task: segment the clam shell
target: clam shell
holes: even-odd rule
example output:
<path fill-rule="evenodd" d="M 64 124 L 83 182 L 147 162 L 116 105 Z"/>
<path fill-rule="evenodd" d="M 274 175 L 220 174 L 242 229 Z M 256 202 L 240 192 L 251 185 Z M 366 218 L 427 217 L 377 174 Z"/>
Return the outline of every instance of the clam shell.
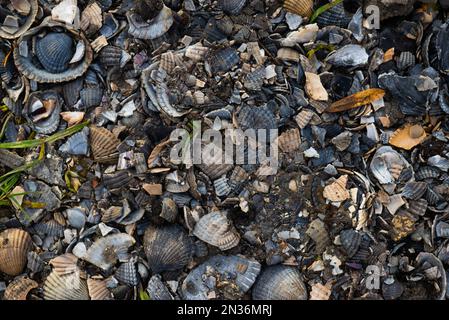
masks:
<path fill-rule="evenodd" d="M 102 48 L 99 54 L 99 58 L 102 65 L 106 67 L 118 66 L 120 63 L 122 55 L 122 49 L 118 47 L 110 45 L 107 46 L 103 48 Z"/>
<path fill-rule="evenodd" d="M 330 240 L 329 235 L 325 227 L 325 226 L 324 222 L 319 219 L 315 219 L 310 223 L 306 233 L 315 243 L 316 247 L 316 252 L 319 253 L 323 252 L 328 244 L 330 243 Z"/>
<path fill-rule="evenodd" d="M 401 148 L 406 150 L 410 150 L 421 143 L 425 140 L 427 135 L 422 126 L 418 125 L 407 124 L 407 125 L 400 129 L 394 132 L 389 141 L 390 144 L 396 147 Z"/>
<path fill-rule="evenodd" d="M 426 193 L 428 184 L 425 182 L 408 182 L 405 186 L 402 192 L 402 196 L 409 199 L 414 200 L 418 200 Z"/>
<path fill-rule="evenodd" d="M 219 0 L 219 5 L 224 12 L 230 15 L 238 15 L 244 7 L 246 3 L 246 0 Z"/>
<path fill-rule="evenodd" d="M 88 279 L 87 280 L 87 284 L 89 295 L 91 300 L 111 300 L 113 299 L 112 294 L 107 287 L 107 282 L 104 280 L 98 280 L 90 278 Z"/>
<path fill-rule="evenodd" d="M 38 234 L 61 238 L 63 235 L 64 230 L 64 226 L 60 224 L 56 221 L 56 220 L 52 219 L 45 222 L 40 222 L 33 227 L 33 228 Z"/>
<path fill-rule="evenodd" d="M 27 300 L 27 296 L 30 291 L 38 287 L 38 283 L 35 281 L 26 277 L 21 277 L 23 278 L 17 278 L 10 283 L 6 289 L 4 293 L 4 299 L 7 300 Z"/>
<path fill-rule="evenodd" d="M 86 281 L 80 277 L 79 273 L 72 273 L 61 276 L 57 273 L 53 271 L 46 279 L 44 283 L 43 290 L 44 300 L 89 300 L 88 290 Z"/>
<path fill-rule="evenodd" d="M 285 0 L 284 3 L 284 8 L 288 11 L 295 14 L 308 18 L 312 16 L 313 12 L 313 4 L 314 6 L 313 0 Z"/>
<path fill-rule="evenodd" d="M 210 285 L 205 274 L 210 274 L 210 271 L 218 279 L 228 279 L 228 275 L 232 274 L 233 278 L 229 280 L 231 287 L 232 285 L 233 292 L 238 291 L 239 296 L 243 296 L 251 287 L 254 283 L 260 271 L 261 266 L 257 261 L 248 259 L 242 256 L 235 256 L 237 255 L 227 256 L 218 255 L 212 257 L 189 273 L 182 284 L 181 291 L 184 299 L 189 300 L 207 300 L 209 291 L 215 291 L 217 288 L 210 288 Z"/>
<path fill-rule="evenodd" d="M 0 271 L 9 275 L 14 276 L 19 275 L 24 269 L 27 263 L 27 256 L 29 251 L 31 251 L 33 245 L 31 237 L 28 233 L 20 229 L 12 228 L 13 229 L 8 229 L 0 233 Z"/>
<path fill-rule="evenodd" d="M 238 233 L 225 213 L 220 211 L 216 211 L 208 214 L 200 218 L 196 225 L 192 233 L 201 240 L 209 244 L 217 247 L 222 251 L 230 249 L 238 245 L 240 238 Z"/>
<path fill-rule="evenodd" d="M 70 61 L 74 53 L 74 44 L 72 38 L 68 34 L 64 33 L 59 33 L 53 32 L 49 33 L 42 38 L 37 40 L 36 47 L 36 53 L 37 57 L 42 65 L 48 72 L 53 73 L 60 73 L 65 71 L 68 67 Z"/>
<path fill-rule="evenodd" d="M 14 49 L 13 53 L 14 57 L 14 61 L 18 70 L 29 79 L 34 80 L 37 82 L 50 83 L 58 83 L 73 80 L 85 73 L 93 59 L 93 52 L 88 41 L 83 34 L 78 32 L 62 23 L 50 21 L 47 21 L 39 26 L 29 30 L 17 40 L 19 44 Z M 83 60 L 74 64 L 62 72 L 50 72 L 47 70 L 41 69 L 33 63 L 30 54 L 26 56 L 22 56 L 20 50 L 20 43 L 29 40 L 41 31 L 45 27 L 58 27 L 66 30 L 75 41 L 83 41 L 85 48 L 85 52 Z M 41 54 L 41 58 L 45 61 L 46 58 Z M 46 47 L 42 44 L 42 50 Z M 69 62 L 71 57 L 70 55 Z"/>
<path fill-rule="evenodd" d="M 299 129 L 291 129 L 279 135 L 278 142 L 279 148 L 284 152 L 293 152 L 299 149 L 301 142 L 300 132 Z"/>
<path fill-rule="evenodd" d="M 343 230 L 340 234 L 340 238 L 342 245 L 346 252 L 349 258 L 353 257 L 357 252 L 359 249 L 362 239 L 362 235 L 356 231 L 352 229 L 347 229 L 349 230 Z"/>
<path fill-rule="evenodd" d="M 135 241 L 133 237 L 123 233 L 117 233 L 119 234 L 114 234 L 101 238 L 97 239 L 87 251 L 86 255 L 82 258 L 87 261 L 100 268 L 106 271 L 112 267 L 117 261 L 117 260 L 121 260 L 128 255 L 128 248 L 134 245 Z"/>
<path fill-rule="evenodd" d="M 326 186 L 323 191 L 323 197 L 331 201 L 335 202 L 339 202 L 347 200 L 350 196 L 349 192 L 346 188 L 347 180 L 348 182 L 348 177 L 347 175 L 343 175 L 334 182 L 331 184 Z"/>
<path fill-rule="evenodd" d="M 72 273 L 79 272 L 79 269 L 77 264 L 78 262 L 78 257 L 70 253 L 66 253 L 66 254 L 61 255 L 49 261 L 53 268 L 53 272 L 57 273 L 60 276 L 64 276 Z"/>
<path fill-rule="evenodd" d="M 174 300 L 174 298 L 167 287 L 162 281 L 160 275 L 153 275 L 148 282 L 147 291 L 149 295 L 151 300 Z"/>
<path fill-rule="evenodd" d="M 181 269 L 190 262 L 193 252 L 193 244 L 191 238 L 178 226 L 174 225 L 160 228 L 149 226 L 145 232 L 144 239 L 144 249 L 148 259 L 148 264 L 153 273 L 159 273 L 165 271 L 172 271 Z"/>
<path fill-rule="evenodd" d="M 398 281 L 396 280 L 391 284 L 382 283 L 382 294 L 385 300 L 393 300 L 397 299 L 403 294 L 404 290 L 404 286 Z"/>
<path fill-rule="evenodd" d="M 160 217 L 161 217 L 167 221 L 173 223 L 176 221 L 178 214 L 178 208 L 175 202 L 170 198 L 164 198 L 162 201 L 162 207 Z"/>
<path fill-rule="evenodd" d="M 234 66 L 240 63 L 240 58 L 235 49 L 231 47 L 220 50 L 220 51 L 210 54 L 209 60 L 211 66 L 211 70 L 213 73 L 224 72 L 231 70 Z"/>
<path fill-rule="evenodd" d="M 12 32 L 13 33 L 8 32 L 1 27 L 0 28 L 0 38 L 7 39 L 14 39 L 19 37 L 27 31 L 31 26 L 34 22 L 37 14 L 39 10 L 38 1 L 39 0 L 29 0 L 30 7 L 29 12 L 25 15 L 27 15 L 26 21 L 17 29 Z"/>
<path fill-rule="evenodd" d="M 301 278 L 300 272 L 296 268 L 280 265 L 272 266 L 265 269 L 258 278 L 252 290 L 252 296 L 254 300 L 307 300 L 307 290 L 305 285 Z"/>
<path fill-rule="evenodd" d="M 174 21 L 173 16 L 172 10 L 165 5 L 155 18 L 148 23 L 144 22 L 141 17 L 136 14 L 132 13 L 128 13 L 127 17 L 129 25 L 128 33 L 134 37 L 138 39 L 149 40 L 158 38 L 165 34 L 172 26 Z"/>
<path fill-rule="evenodd" d="M 131 286 L 136 286 L 139 284 L 139 280 L 137 272 L 137 270 L 134 263 L 132 262 L 127 262 L 122 264 L 121 264 L 119 268 L 116 271 L 114 275 L 115 278 L 122 283 Z"/>
<path fill-rule="evenodd" d="M 101 127 L 90 126 L 90 144 L 93 155 L 95 161 L 100 162 L 106 162 L 115 161 L 118 156 L 117 148 L 120 143 L 120 141 L 113 133 L 106 129 Z"/>

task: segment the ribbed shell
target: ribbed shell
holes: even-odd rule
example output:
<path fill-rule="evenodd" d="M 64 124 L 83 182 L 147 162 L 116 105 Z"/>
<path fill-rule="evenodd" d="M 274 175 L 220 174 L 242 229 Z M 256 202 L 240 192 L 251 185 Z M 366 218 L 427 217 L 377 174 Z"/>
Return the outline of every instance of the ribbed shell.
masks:
<path fill-rule="evenodd" d="M 265 269 L 258 278 L 252 290 L 252 296 L 254 300 L 307 300 L 307 290 L 305 285 L 301 278 L 300 272 L 296 268 L 280 265 L 272 266 Z"/>
<path fill-rule="evenodd" d="M 284 3 L 284 8 L 288 11 L 295 14 L 299 15 L 303 17 L 310 17 L 313 13 L 313 0 L 285 0 Z"/>
<path fill-rule="evenodd" d="M 89 108 L 94 107 L 100 105 L 101 101 L 102 101 L 103 91 L 100 87 L 96 86 L 95 87 L 91 87 L 82 89 L 80 93 L 80 97 L 84 107 Z"/>
<path fill-rule="evenodd" d="M 122 53 L 122 49 L 118 47 L 110 45 L 109 45 L 105 47 L 100 51 L 99 57 L 101 64 L 105 66 L 106 67 L 119 66 L 120 64 Z"/>
<path fill-rule="evenodd" d="M 162 281 L 160 275 L 153 275 L 148 282 L 147 291 L 149 295 L 151 300 L 174 300 L 174 299 L 168 288 L 166 286 Z"/>
<path fill-rule="evenodd" d="M 323 285 L 319 283 L 317 283 L 313 285 L 310 293 L 310 300 L 329 300 L 331 293 L 331 286 L 327 285 Z"/>
<path fill-rule="evenodd" d="M 68 68 L 68 64 L 72 57 L 74 53 L 74 44 L 72 38 L 68 35 L 64 33 L 59 33 L 53 32 L 49 33 L 42 38 L 37 40 L 36 49 L 36 54 L 39 60 L 42 65 L 48 72 L 55 73 L 60 73 L 64 71 Z"/>
<path fill-rule="evenodd" d="M 279 148 L 284 152 L 292 152 L 297 151 L 301 143 L 300 133 L 298 129 L 292 129 L 285 132 L 279 136 L 278 140 Z"/>
<path fill-rule="evenodd" d="M 416 58 L 414 54 L 410 52 L 406 51 L 408 52 L 401 52 L 401 53 L 396 62 L 398 69 L 402 71 L 403 70 L 405 70 L 410 67 L 414 66 L 416 62 Z"/>
<path fill-rule="evenodd" d="M 207 214 L 199 219 L 192 233 L 201 240 L 209 244 L 217 247 L 222 251 L 230 249 L 238 245 L 240 238 L 238 233 L 225 213 L 220 211 L 217 211 Z"/>
<path fill-rule="evenodd" d="M 66 83 L 62 86 L 62 90 L 64 99 L 67 105 L 70 107 L 76 104 L 79 98 L 81 89 L 82 89 L 83 84 L 83 80 L 82 78 L 78 78 L 74 80 Z"/>
<path fill-rule="evenodd" d="M 173 24 L 174 21 L 172 11 L 168 7 L 164 6 L 163 8 L 155 18 L 148 23 L 144 22 L 140 17 L 133 13 L 128 13 L 127 17 L 129 25 L 129 29 L 128 30 L 129 34 L 138 39 L 149 40 L 158 38 L 165 34 L 170 28 Z"/>
<path fill-rule="evenodd" d="M 409 207 L 407 210 L 408 212 L 418 216 L 423 216 L 425 215 L 427 210 L 428 204 L 426 199 L 420 199 L 416 201 L 410 201 L 409 203 Z"/>
<path fill-rule="evenodd" d="M 295 120 L 300 128 L 303 129 L 308 125 L 314 116 L 316 114 L 311 110 L 307 109 L 303 109 L 295 118 Z"/>
<path fill-rule="evenodd" d="M 405 185 L 403 192 L 402 190 L 402 196 L 412 200 L 418 200 L 424 195 L 427 190 L 427 186 L 428 186 L 426 182 L 410 182 Z"/>
<path fill-rule="evenodd" d="M 320 27 L 331 26 L 337 26 L 343 28 L 347 28 L 352 18 L 352 15 L 346 12 L 343 3 L 340 3 L 319 15 L 316 21 Z"/>
<path fill-rule="evenodd" d="M 59 276 L 54 270 L 46 279 L 43 287 L 44 295 L 44 300 L 89 300 L 89 296 L 88 291 L 87 284 L 85 280 L 80 278 L 79 273 L 73 273 L 62 276 Z"/>
<path fill-rule="evenodd" d="M 104 174 L 103 177 L 103 182 L 105 186 L 108 190 L 111 190 L 121 188 L 125 186 L 131 181 L 132 177 L 132 175 L 127 171 L 124 170 L 109 174 Z"/>
<path fill-rule="evenodd" d="M 113 206 L 109 208 L 102 214 L 101 222 L 107 223 L 115 221 L 119 219 L 122 215 L 123 214 L 122 207 Z"/>
<path fill-rule="evenodd" d="M 429 166 L 424 166 L 420 168 L 419 169 L 415 175 L 416 180 L 423 180 L 431 178 L 437 178 L 439 177 L 441 172 L 438 168 Z"/>
<path fill-rule="evenodd" d="M 343 247 L 348 255 L 348 257 L 352 257 L 356 254 L 359 249 L 362 238 L 362 235 L 357 232 L 358 231 L 351 229 L 347 229 L 349 230 L 343 230 L 340 234 L 340 239 Z"/>
<path fill-rule="evenodd" d="M 118 156 L 117 148 L 120 143 L 120 141 L 113 133 L 106 129 L 101 127 L 91 126 L 90 129 L 90 142 L 91 148 L 95 161 L 101 162 L 105 162 L 114 161 Z"/>
<path fill-rule="evenodd" d="M 209 59 L 211 67 L 213 73 L 224 72 L 228 71 L 236 65 L 240 63 L 240 58 L 237 52 L 234 48 L 229 47 L 212 54 Z"/>
<path fill-rule="evenodd" d="M 0 233 L 0 271 L 9 275 L 14 276 L 19 275 L 24 269 L 27 263 L 27 256 L 29 251 L 31 251 L 33 244 L 30 235 L 26 232 L 20 229 L 12 228 L 14 229 L 8 229 Z"/>
<path fill-rule="evenodd" d="M 232 15 L 238 15 L 246 4 L 246 0 L 219 0 L 219 4 L 222 10 L 226 13 Z"/>
<path fill-rule="evenodd" d="M 114 277 L 119 281 L 124 284 L 126 284 L 130 286 L 137 286 L 139 282 L 138 273 L 137 275 L 137 270 L 134 263 L 132 262 L 128 262 L 121 264 L 119 268 L 116 271 Z"/>
<path fill-rule="evenodd" d="M 79 258 L 70 253 L 66 253 L 66 254 L 61 255 L 49 261 L 53 268 L 53 272 L 57 273 L 60 276 L 62 276 L 80 271 L 77 265 L 78 259 Z"/>
<path fill-rule="evenodd" d="M 264 82 L 265 76 L 265 69 L 264 67 L 260 67 L 255 70 L 247 75 L 244 81 L 244 87 L 249 90 L 256 91 L 260 90 L 262 87 Z"/>
<path fill-rule="evenodd" d="M 62 237 L 63 235 L 64 230 L 64 226 L 63 226 L 53 219 L 50 220 L 45 222 L 41 222 L 33 226 L 34 229 L 38 234 L 51 236 L 54 237 Z"/>
<path fill-rule="evenodd" d="M 198 165 L 198 166 L 202 172 L 203 172 L 211 179 L 216 179 L 220 177 L 230 171 L 233 167 L 233 165 L 229 164 L 213 164 L 207 165 L 203 163 L 204 164 Z"/>
<path fill-rule="evenodd" d="M 112 294 L 107 287 L 107 283 L 105 280 L 101 280 L 93 279 L 89 278 L 87 281 L 88 290 L 89 294 L 91 300 L 112 300 Z"/>
<path fill-rule="evenodd" d="M 397 299 L 402 295 L 404 290 L 404 286 L 399 282 L 395 281 L 391 284 L 387 284 L 383 283 L 382 286 L 382 294 L 385 300 L 392 300 Z"/>
<path fill-rule="evenodd" d="M 31 7 L 28 16 L 26 17 L 26 21 L 13 33 L 12 34 L 1 29 L 0 27 L 0 38 L 7 39 L 14 39 L 19 37 L 27 31 L 31 26 L 35 20 L 37 14 L 39 10 L 38 1 L 39 0 L 30 0 L 28 1 Z"/>
<path fill-rule="evenodd" d="M 222 197 L 226 196 L 231 192 L 231 188 L 228 181 L 228 178 L 224 177 L 222 177 L 214 181 L 214 186 L 216 194 L 218 197 Z"/>
<path fill-rule="evenodd" d="M 20 278 L 17 278 L 10 283 L 6 289 L 4 293 L 4 299 L 7 300 L 26 300 L 28 294 L 31 290 L 37 288 L 39 284 L 35 281 L 31 279 L 24 277 Z"/>
<path fill-rule="evenodd" d="M 73 155 L 87 155 L 89 150 L 88 137 L 89 129 L 85 127 L 82 131 L 75 134 L 67 139 L 66 143 L 63 144 L 59 149 L 59 151 L 65 153 Z"/>
<path fill-rule="evenodd" d="M 172 271 L 181 269 L 190 262 L 194 249 L 192 239 L 178 226 L 173 225 L 165 227 L 158 228 L 151 226 L 146 229 L 144 236 L 144 249 L 148 259 L 148 264 L 153 273 L 159 273 L 165 271 Z"/>
<path fill-rule="evenodd" d="M 249 129 L 247 128 L 254 129 L 277 129 L 277 121 L 273 113 L 266 107 L 253 107 L 245 106 L 239 113 L 237 121 L 240 127 L 244 130 Z"/>
<path fill-rule="evenodd" d="M 85 260 L 106 271 L 112 267 L 117 261 L 117 259 L 123 258 L 123 256 L 127 254 L 129 247 L 135 244 L 135 239 L 131 236 L 127 234 L 123 233 L 119 233 L 110 235 L 97 239 L 87 251 L 84 260 Z"/>

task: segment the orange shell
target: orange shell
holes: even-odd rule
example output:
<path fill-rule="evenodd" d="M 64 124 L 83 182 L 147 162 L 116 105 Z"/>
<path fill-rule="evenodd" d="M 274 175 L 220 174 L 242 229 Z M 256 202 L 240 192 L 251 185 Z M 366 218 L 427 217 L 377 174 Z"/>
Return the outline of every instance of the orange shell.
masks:
<path fill-rule="evenodd" d="M 418 125 L 408 124 L 394 132 L 389 141 L 390 144 L 396 147 L 401 148 L 406 150 L 410 150 L 424 141 L 427 135 L 422 126 Z"/>
<path fill-rule="evenodd" d="M 28 233 L 20 229 L 12 228 L 14 229 L 8 229 L 0 233 L 0 271 L 12 276 L 19 275 L 25 267 L 27 262 L 27 254 L 32 248 L 32 239 Z"/>
<path fill-rule="evenodd" d="M 285 0 L 284 4 L 284 8 L 288 11 L 295 14 L 308 18 L 312 16 L 313 12 L 313 5 L 314 1 L 312 0 Z"/>

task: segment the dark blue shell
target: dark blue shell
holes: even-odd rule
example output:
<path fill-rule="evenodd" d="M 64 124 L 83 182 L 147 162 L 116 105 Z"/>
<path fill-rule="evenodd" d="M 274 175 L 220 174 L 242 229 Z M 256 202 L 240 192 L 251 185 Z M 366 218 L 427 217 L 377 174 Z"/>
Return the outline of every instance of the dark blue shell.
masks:
<path fill-rule="evenodd" d="M 72 58 L 74 53 L 74 46 L 72 38 L 68 35 L 64 33 L 53 33 L 48 34 L 41 39 L 38 40 L 36 46 L 36 54 L 40 62 L 44 68 L 48 71 L 52 73 L 60 73 L 68 69 L 68 64 Z"/>

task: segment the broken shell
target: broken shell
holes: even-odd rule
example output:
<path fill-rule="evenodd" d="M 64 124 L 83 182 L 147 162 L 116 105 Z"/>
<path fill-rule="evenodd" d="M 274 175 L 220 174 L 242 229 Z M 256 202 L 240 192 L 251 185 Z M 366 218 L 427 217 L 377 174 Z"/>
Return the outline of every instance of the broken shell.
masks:
<path fill-rule="evenodd" d="M 86 7 L 81 14 L 80 28 L 87 34 L 90 35 L 95 33 L 99 30 L 102 25 L 102 10 L 97 2 L 93 2 L 86 6 Z"/>
<path fill-rule="evenodd" d="M 238 15 L 245 5 L 246 4 L 246 0 L 219 0 L 219 4 L 223 11 L 231 15 Z"/>
<path fill-rule="evenodd" d="M 63 120 L 67 122 L 69 127 L 73 126 L 82 122 L 83 119 L 85 114 L 84 112 L 61 112 L 60 114 L 63 119 Z"/>
<path fill-rule="evenodd" d="M 326 90 L 323 86 L 320 79 L 319 75 L 313 74 L 315 73 L 305 72 L 306 80 L 306 85 L 305 87 L 306 91 L 310 98 L 311 98 L 318 101 L 328 101 L 329 98 Z"/>
<path fill-rule="evenodd" d="M 34 22 L 39 9 L 38 2 L 37 0 L 30 0 L 26 1 L 20 1 L 21 4 L 24 4 L 28 2 L 27 6 L 31 6 L 25 10 L 21 10 L 23 14 L 27 16 L 25 21 L 22 25 L 17 28 L 14 28 L 14 30 L 10 30 L 9 28 L 5 28 L 5 21 L 1 27 L 0 25 L 0 38 L 7 39 L 14 39 L 19 37 L 27 31 L 31 26 Z M 19 1 L 14 1 L 15 4 Z"/>
<path fill-rule="evenodd" d="M 174 21 L 173 16 L 172 10 L 164 5 L 162 9 L 155 18 L 148 23 L 142 20 L 142 17 L 134 13 L 128 13 L 127 17 L 129 25 L 129 29 L 128 30 L 129 34 L 136 38 L 145 40 L 149 40 L 158 38 L 165 34 L 172 26 Z"/>
<path fill-rule="evenodd" d="M 344 4 L 341 2 L 333 6 L 329 9 L 323 12 L 318 16 L 316 21 L 320 27 L 333 26 L 337 26 L 346 29 L 352 18 L 352 14 L 349 14 L 345 9 Z"/>
<path fill-rule="evenodd" d="M 62 100 L 56 92 L 52 91 L 46 91 L 44 92 L 36 92 L 30 95 L 30 98 L 24 112 L 26 117 L 34 129 L 39 133 L 46 134 L 50 134 L 56 131 L 60 122 L 60 113 L 62 106 Z"/>
<path fill-rule="evenodd" d="M 325 112 L 341 112 L 345 111 L 365 105 L 372 103 L 383 98 L 385 94 L 385 91 L 381 89 L 369 89 L 362 91 L 342 99 L 332 104 Z"/>
<path fill-rule="evenodd" d="M 399 177 L 400 173 L 404 170 L 411 167 L 404 157 L 390 147 L 380 147 L 376 152 L 371 162 L 370 167 L 371 171 L 378 181 L 382 184 L 391 184 L 396 182 Z"/>
<path fill-rule="evenodd" d="M 191 238 L 178 226 L 172 226 L 157 228 L 151 226 L 145 231 L 144 240 L 144 249 L 148 259 L 148 264 L 153 273 L 159 273 L 163 271 L 174 271 L 182 268 L 190 262 L 194 250 Z"/>
<path fill-rule="evenodd" d="M 10 283 L 6 289 L 4 293 L 4 299 L 7 300 L 27 300 L 27 296 L 30 291 L 38 287 L 38 283 L 35 281 L 26 277 L 20 277 L 22 278 L 17 278 Z"/>
<path fill-rule="evenodd" d="M 46 300 L 89 300 L 89 295 L 86 281 L 80 277 L 79 273 L 72 273 L 61 276 L 57 274 L 54 270 L 46 279 L 43 286 L 44 298 Z"/>
<path fill-rule="evenodd" d="M 213 73 L 224 72 L 231 70 L 234 66 L 240 63 L 240 59 L 235 48 L 229 47 L 214 53 L 211 53 L 209 59 L 211 66 L 211 70 Z"/>
<path fill-rule="evenodd" d="M 62 145 L 59 149 L 59 151 L 65 153 L 73 155 L 87 155 L 89 150 L 88 148 L 89 144 L 88 135 L 89 130 L 88 128 L 84 128 L 81 132 L 75 134 L 66 140 L 68 141 Z"/>
<path fill-rule="evenodd" d="M 103 48 L 102 48 L 99 54 L 99 57 L 102 64 L 106 67 L 118 66 L 120 63 L 122 55 L 122 49 L 118 47 L 110 45 L 107 46 Z"/>
<path fill-rule="evenodd" d="M 316 252 L 318 253 L 322 253 L 330 242 L 329 234 L 328 233 L 325 227 L 325 226 L 324 222 L 317 218 L 310 223 L 306 233 L 315 243 L 316 247 Z"/>
<path fill-rule="evenodd" d="M 77 272 L 79 272 L 79 269 L 77 263 L 79 258 L 72 254 L 68 253 L 61 255 L 49 261 L 53 268 L 53 272 L 57 273 L 60 276 L 62 276 Z"/>
<path fill-rule="evenodd" d="M 178 208 L 175 202 L 170 198 L 164 198 L 162 201 L 162 207 L 160 217 L 164 218 L 167 221 L 173 223 L 176 221 L 178 214 Z"/>
<path fill-rule="evenodd" d="M 223 251 L 228 250 L 238 245 L 240 239 L 239 235 L 225 213 L 220 211 L 216 211 L 208 214 L 202 217 L 197 223 L 193 231 L 194 235 L 203 241 L 211 245 L 215 246 L 219 248 Z"/>
<path fill-rule="evenodd" d="M 88 280 L 87 278 L 87 283 L 89 295 L 91 300 L 111 300 L 113 299 L 112 294 L 108 288 L 107 287 L 107 282 L 104 280 L 98 280 L 90 278 Z"/>
<path fill-rule="evenodd" d="M 168 289 L 166 285 L 162 282 L 161 277 L 160 275 L 153 275 L 148 282 L 147 291 L 149 295 L 151 300 L 174 300 L 174 298 Z"/>
<path fill-rule="evenodd" d="M 301 143 L 300 133 L 298 129 L 292 129 L 285 132 L 279 136 L 278 140 L 279 148 L 284 152 L 293 152 L 299 149 L 299 147 Z"/>
<path fill-rule="evenodd" d="M 26 265 L 28 252 L 31 251 L 33 244 L 30 235 L 26 232 L 20 229 L 8 229 L 0 233 L 0 271 L 9 275 L 14 276 L 18 275 L 22 272 Z"/>
<path fill-rule="evenodd" d="M 97 239 L 88 250 L 86 254 L 83 259 L 106 271 L 112 267 L 118 260 L 122 261 L 124 258 L 128 256 L 128 251 L 129 247 L 133 246 L 135 242 L 134 238 L 127 234 L 121 233 L 110 235 L 105 237 Z"/>
<path fill-rule="evenodd" d="M 130 286 L 137 286 L 139 282 L 137 271 L 137 270 L 134 263 L 132 262 L 127 262 L 122 264 L 121 264 L 119 268 L 116 271 L 114 275 L 115 278 L 122 283 L 126 284 Z"/>
<path fill-rule="evenodd" d="M 409 235 L 415 231 L 415 225 L 416 219 L 407 212 L 403 210 L 399 210 L 399 211 L 393 218 L 391 224 L 392 228 L 390 233 L 393 241 L 399 241 Z"/>
<path fill-rule="evenodd" d="M 323 193 L 324 198 L 334 202 L 340 202 L 346 200 L 350 197 L 349 191 L 346 189 L 346 185 L 348 180 L 348 175 L 344 175 L 339 178 L 333 183 L 325 187 Z"/>
<path fill-rule="evenodd" d="M 90 126 L 90 144 L 93 155 L 95 161 L 100 162 L 109 162 L 114 161 L 118 158 L 118 153 L 117 148 L 121 141 L 112 133 L 108 130 L 102 127 Z"/>
<path fill-rule="evenodd" d="M 338 67 L 357 67 L 362 66 L 368 63 L 368 59 L 369 57 L 367 53 L 365 48 L 359 45 L 350 44 L 343 47 L 330 54 L 326 59 L 326 62 Z"/>
<path fill-rule="evenodd" d="M 314 4 L 313 0 L 285 0 L 284 3 L 284 8 L 288 11 L 303 17 L 307 17 L 308 18 L 312 16 L 313 12 L 313 4 Z"/>
<path fill-rule="evenodd" d="M 411 181 L 413 182 L 408 182 L 405 186 L 402 192 L 402 196 L 412 200 L 418 200 L 424 195 L 427 190 L 428 184 L 425 182 L 415 182 Z"/>
<path fill-rule="evenodd" d="M 422 126 L 418 125 L 407 124 L 406 126 L 394 132 L 389 141 L 390 144 L 396 147 L 401 148 L 406 150 L 410 150 L 421 143 L 425 140 L 427 135 Z"/>
<path fill-rule="evenodd" d="M 317 283 L 313 285 L 312 284 L 312 288 L 310 292 L 310 299 L 308 300 L 329 300 L 331 293 L 331 287 L 332 287 L 331 283 L 329 283 L 325 285 L 319 284 L 321 283 Z"/>
<path fill-rule="evenodd" d="M 252 292 L 252 296 L 254 300 L 307 300 L 307 290 L 305 285 L 301 278 L 301 275 L 296 268 L 280 265 L 268 267 L 262 272 L 254 286 Z"/>
<path fill-rule="evenodd" d="M 343 247 L 348 255 L 349 258 L 353 257 L 357 252 L 359 249 L 362 239 L 362 235 L 355 230 L 351 229 L 347 229 L 349 230 L 343 230 L 340 234 L 340 239 Z"/>

